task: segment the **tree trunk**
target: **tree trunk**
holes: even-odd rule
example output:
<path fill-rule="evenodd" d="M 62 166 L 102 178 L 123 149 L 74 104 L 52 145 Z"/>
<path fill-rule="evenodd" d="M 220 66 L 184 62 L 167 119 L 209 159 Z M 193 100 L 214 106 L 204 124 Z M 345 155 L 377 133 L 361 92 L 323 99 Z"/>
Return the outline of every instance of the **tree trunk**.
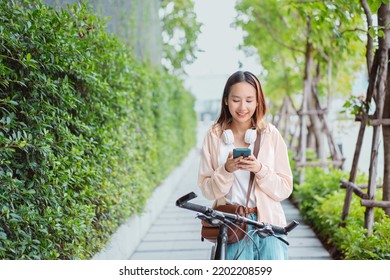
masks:
<path fill-rule="evenodd" d="M 378 26 L 383 28 L 385 35 L 378 38 L 378 51 L 380 56 L 377 77 L 377 82 L 376 86 L 377 90 L 375 115 L 376 119 L 382 119 L 384 114 L 384 105 L 386 93 L 386 85 L 388 74 L 388 68 L 389 60 L 388 53 L 390 44 L 388 44 L 389 38 L 388 26 L 390 22 L 389 17 L 389 4 L 382 4 L 378 11 Z M 368 194 L 370 200 L 375 200 L 378 157 L 379 140 L 380 134 L 383 129 L 381 125 L 373 127 L 373 140 L 371 152 L 371 159 L 369 171 Z M 365 229 L 366 227 L 368 236 L 372 231 L 374 220 L 374 208 L 366 206 L 365 215 Z M 388 188 L 384 186 L 384 190 Z"/>
<path fill-rule="evenodd" d="M 382 127 L 383 139 L 384 156 L 383 195 L 383 201 L 390 201 L 390 125 L 385 125 Z M 390 23 L 390 4 L 383 5 L 383 3 L 378 12 L 378 22 L 379 26 L 384 26 L 388 28 L 384 30 L 385 36 L 380 39 L 380 43 L 387 52 L 387 66 L 390 66 L 388 62 L 390 57 L 389 53 L 390 45 L 390 31 L 389 27 Z M 390 119 L 390 77 L 389 68 L 387 67 L 386 84 L 384 102 L 383 119 Z M 388 216 L 390 216 L 390 208 L 386 208 L 385 210 Z"/>
<path fill-rule="evenodd" d="M 312 81 L 313 77 L 312 72 L 314 60 L 313 51 L 313 46 L 308 37 L 307 39 L 305 53 L 305 61 L 304 84 L 303 95 L 301 111 L 300 120 L 300 134 L 299 143 L 298 154 L 297 158 L 300 163 L 306 163 L 307 131 L 308 133 L 307 126 L 307 116 L 306 114 L 308 110 L 308 99 L 310 98 Z M 307 19 L 307 32 L 310 33 L 311 27 L 311 20 L 309 16 Z M 300 172 L 299 182 L 302 183 L 304 180 L 304 176 L 303 172 Z"/>
<path fill-rule="evenodd" d="M 323 127 L 320 116 L 317 114 L 310 114 L 309 116 L 313 135 L 315 139 L 315 149 L 317 158 L 322 162 L 326 161 Z M 317 105 L 317 85 L 319 81 L 319 67 L 317 67 L 317 77 L 312 80 L 312 88 L 309 100 L 309 110 L 313 112 L 317 111 L 319 109 Z"/>
<path fill-rule="evenodd" d="M 374 52 L 373 39 L 370 35 L 368 31 L 367 33 L 367 37 L 366 52 L 366 60 L 368 73 L 370 73 L 373 63 L 373 56 Z M 372 28 L 373 24 L 372 16 L 370 8 L 367 2 L 367 0 L 360 0 L 363 9 L 366 16 L 367 26 L 368 29 Z"/>

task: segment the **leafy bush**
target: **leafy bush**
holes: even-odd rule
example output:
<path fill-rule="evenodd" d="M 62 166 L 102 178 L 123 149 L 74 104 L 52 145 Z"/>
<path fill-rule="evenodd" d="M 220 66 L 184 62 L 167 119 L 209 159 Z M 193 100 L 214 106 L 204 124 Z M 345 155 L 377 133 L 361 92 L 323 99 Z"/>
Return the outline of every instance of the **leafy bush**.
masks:
<path fill-rule="evenodd" d="M 0 220 L 0 259 L 87 259 L 99 251 L 118 226 L 131 216 L 142 211 L 145 203 L 156 185 L 163 180 L 195 144 L 195 126 L 194 97 L 184 89 L 181 81 L 165 72 L 153 69 L 136 61 L 129 50 L 114 36 L 106 33 L 104 29 L 105 22 L 87 11 L 84 5 L 69 6 L 69 10 L 54 10 L 38 1 L 16 1 L 0 0 Z"/>
<path fill-rule="evenodd" d="M 345 227 L 340 227 L 342 209 L 344 204 L 345 190 L 339 188 L 340 179 L 344 178 L 348 178 L 348 174 L 339 170 L 332 169 L 328 172 L 320 168 L 305 168 L 306 179 L 303 184 L 295 186 L 293 196 L 299 203 L 299 207 L 304 218 L 313 228 L 321 240 L 331 248 L 336 258 L 351 259 L 390 259 L 390 241 L 387 237 L 390 233 L 390 220 L 381 208 L 375 208 L 375 220 L 372 234 L 367 237 L 364 227 L 364 217 L 365 207 L 360 205 L 360 199 L 354 194 L 351 204 L 350 212 L 347 218 Z M 359 183 L 367 182 L 367 178 L 362 174 L 355 180 Z M 380 194 L 378 194 L 377 200 L 381 200 Z"/>
<path fill-rule="evenodd" d="M 364 227 L 364 217 L 365 207 L 360 205 L 360 199 L 354 194 L 349 216 L 346 222 L 346 227 L 337 227 L 340 220 L 340 214 L 342 210 L 345 192 L 339 192 L 327 197 L 318 213 L 322 212 L 319 219 L 323 221 L 332 220 L 329 224 L 329 228 L 326 233 L 326 224 L 321 230 L 336 247 L 342 258 L 347 259 L 355 259 L 364 260 L 373 259 L 377 260 L 384 259 L 390 259 L 390 241 L 388 237 L 390 232 L 390 220 L 382 209 L 378 208 L 374 209 L 374 215 L 375 219 L 373 227 L 373 233 L 367 236 L 367 231 Z M 381 199 L 379 195 L 377 200 Z"/>

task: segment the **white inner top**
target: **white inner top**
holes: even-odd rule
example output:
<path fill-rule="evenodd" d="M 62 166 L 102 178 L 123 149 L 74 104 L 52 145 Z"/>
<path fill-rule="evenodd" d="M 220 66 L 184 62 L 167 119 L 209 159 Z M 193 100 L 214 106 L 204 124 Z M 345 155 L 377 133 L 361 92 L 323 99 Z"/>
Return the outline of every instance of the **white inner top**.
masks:
<path fill-rule="evenodd" d="M 233 173 L 235 177 L 232 188 L 229 192 L 225 197 L 227 203 L 236 204 L 240 204 L 244 206 L 246 205 L 246 200 L 248 188 L 250 177 L 250 172 L 245 170 L 238 170 Z M 221 142 L 219 157 L 218 159 L 219 165 L 224 165 L 230 152 L 235 148 L 234 144 L 225 144 L 222 140 Z M 255 195 L 251 195 L 247 206 L 251 208 L 256 207 Z M 253 155 L 254 144 L 250 144 L 248 148 L 250 148 Z M 252 194 L 254 191 L 254 187 L 252 187 Z"/>

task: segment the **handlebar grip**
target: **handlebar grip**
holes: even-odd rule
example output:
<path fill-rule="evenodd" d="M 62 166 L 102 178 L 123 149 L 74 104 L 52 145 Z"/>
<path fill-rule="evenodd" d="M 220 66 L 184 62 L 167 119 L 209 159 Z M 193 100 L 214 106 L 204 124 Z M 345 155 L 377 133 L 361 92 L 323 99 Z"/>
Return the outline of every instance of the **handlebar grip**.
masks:
<path fill-rule="evenodd" d="M 294 220 L 284 228 L 286 233 L 290 232 L 291 231 L 300 224 L 298 223 L 300 222 L 298 222 Z"/>
<path fill-rule="evenodd" d="M 285 228 L 284 228 L 277 226 L 272 226 L 272 230 L 276 233 L 281 234 L 286 234 L 286 232 Z"/>
<path fill-rule="evenodd" d="M 186 202 L 179 205 L 178 206 L 182 208 L 183 208 L 197 212 L 199 212 L 205 214 L 209 211 L 209 209 L 208 207 L 195 204 Z"/>

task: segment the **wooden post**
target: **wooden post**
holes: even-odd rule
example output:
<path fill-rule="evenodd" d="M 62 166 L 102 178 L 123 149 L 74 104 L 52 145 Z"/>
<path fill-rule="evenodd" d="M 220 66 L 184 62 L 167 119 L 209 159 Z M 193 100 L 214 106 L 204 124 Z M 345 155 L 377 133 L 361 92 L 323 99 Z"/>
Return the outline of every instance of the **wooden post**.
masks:
<path fill-rule="evenodd" d="M 302 115 L 300 115 L 300 134 L 298 154 L 297 157 L 299 162 L 302 163 L 306 162 L 306 155 L 307 133 L 307 121 L 305 115 L 304 115 L 308 109 L 308 100 L 310 96 L 312 80 L 313 78 L 311 72 L 313 68 L 314 59 L 312 49 L 313 51 L 313 45 L 308 39 L 306 43 L 305 60 L 305 69 L 304 84 L 302 104 L 301 111 Z M 301 170 L 299 173 L 299 183 L 302 183 L 304 180 L 304 172 Z M 309 17 L 307 20 L 307 30 L 311 30 L 311 21 Z"/>
<path fill-rule="evenodd" d="M 366 125 L 368 118 L 369 105 L 374 94 L 377 70 L 378 69 L 379 55 L 378 50 L 374 57 L 374 62 L 370 72 L 369 82 L 369 86 L 367 92 L 364 111 L 361 117 L 362 119 L 360 123 L 360 126 L 357 140 L 356 147 L 353 159 L 352 166 L 349 178 L 349 182 L 355 183 L 356 177 L 357 175 L 359 159 L 365 131 Z M 347 188 L 342 213 L 342 218 L 341 216 L 342 221 L 340 226 L 345 226 L 345 220 L 349 214 L 350 206 L 352 198 L 353 191 L 351 188 Z"/>
<path fill-rule="evenodd" d="M 376 109 L 375 116 L 376 114 L 376 119 L 381 120 L 383 115 L 385 94 L 386 94 L 386 85 L 388 70 L 388 49 L 384 47 L 379 44 L 380 62 L 378 68 L 378 72 Z M 369 172 L 369 176 L 368 191 L 369 199 L 375 201 L 376 189 L 377 165 L 378 159 L 379 139 L 381 134 L 382 126 L 378 125 L 373 127 L 373 139 L 371 153 L 371 158 Z M 368 230 L 367 234 L 369 235 L 372 231 L 372 228 L 374 220 L 374 208 L 367 205 L 365 215 L 365 226 Z"/>
<path fill-rule="evenodd" d="M 325 114 L 319 114 L 319 117 L 321 121 L 323 126 L 323 130 L 324 130 L 327 137 L 329 148 L 333 161 L 340 161 L 344 162 L 345 159 L 343 157 L 339 148 L 336 144 L 333 137 L 332 132 L 328 124 L 327 119 L 324 115 Z M 313 92 L 313 93 L 315 100 L 317 110 L 321 112 L 325 112 L 327 111 L 322 109 L 317 95 Z M 341 169 L 343 164 L 342 164 L 337 167 Z"/>
<path fill-rule="evenodd" d="M 361 200 L 361 204 L 362 206 L 371 207 L 388 208 L 390 207 L 390 201 L 375 201 L 368 199 L 363 199 Z"/>
<path fill-rule="evenodd" d="M 369 200 L 375 201 L 376 191 L 376 184 L 377 168 L 378 154 L 379 142 L 379 138 L 381 131 L 379 126 L 374 127 L 372 148 L 371 151 L 371 155 L 369 171 L 368 195 Z M 374 220 L 374 208 L 367 206 L 365 213 L 365 219 L 364 226 L 368 230 L 367 234 L 369 235 L 371 233 Z"/>

